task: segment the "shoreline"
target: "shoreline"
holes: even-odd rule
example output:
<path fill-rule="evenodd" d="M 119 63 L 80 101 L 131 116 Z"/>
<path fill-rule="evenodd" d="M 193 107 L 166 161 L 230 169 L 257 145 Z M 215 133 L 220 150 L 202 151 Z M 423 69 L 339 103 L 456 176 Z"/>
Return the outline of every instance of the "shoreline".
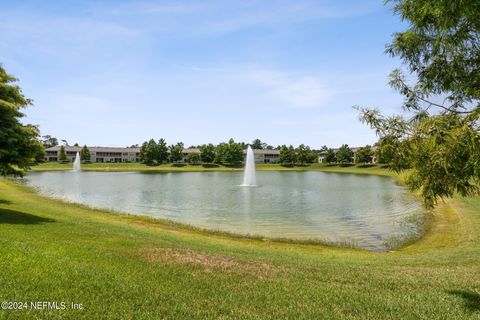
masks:
<path fill-rule="evenodd" d="M 59 201 L 68 205 L 72 205 L 79 206 L 102 213 L 107 213 L 120 216 L 133 217 L 137 217 L 152 223 L 156 223 L 165 226 L 171 226 L 209 236 L 213 236 L 218 235 L 235 239 L 252 240 L 265 242 L 291 244 L 304 244 L 325 246 L 335 248 L 346 248 L 371 252 L 384 253 L 399 250 L 416 242 L 425 236 L 427 230 L 431 230 L 429 212 L 424 208 L 422 218 L 422 224 L 417 225 L 421 233 L 403 238 L 389 240 L 399 243 L 391 246 L 385 244 L 380 247 L 365 248 L 356 245 L 353 240 L 347 240 L 331 241 L 324 239 L 303 239 L 271 237 L 253 234 L 245 234 L 228 231 L 211 229 L 199 227 L 191 224 L 179 222 L 170 219 L 162 218 L 155 218 L 128 212 L 90 206 L 85 204 L 72 202 L 42 194 L 30 186 L 25 186 L 38 195 L 55 201 Z M 380 176 L 390 178 L 403 185 L 403 180 L 400 175 L 379 166 L 372 166 L 367 168 L 363 168 L 355 166 L 346 167 L 334 166 L 326 166 L 300 167 L 301 171 L 293 168 L 282 169 L 276 170 L 272 169 L 273 165 L 268 165 L 268 169 L 260 170 L 256 170 L 270 172 L 274 171 L 281 172 L 316 172 L 349 174 L 372 175 Z M 120 170 L 113 171 L 107 170 L 108 166 L 105 166 L 104 170 L 84 170 L 87 172 L 131 172 L 151 174 L 174 173 L 203 172 L 242 172 L 243 168 L 232 170 L 207 170 L 201 171 L 183 170 L 169 171 L 165 170 L 150 171 L 134 170 L 130 171 Z M 64 171 L 71 171 L 69 170 L 33 170 L 33 172 Z M 412 195 L 418 198 L 418 195 L 412 193 Z M 421 198 L 417 200 L 421 203 Z M 388 243 L 389 239 L 384 242 Z"/>

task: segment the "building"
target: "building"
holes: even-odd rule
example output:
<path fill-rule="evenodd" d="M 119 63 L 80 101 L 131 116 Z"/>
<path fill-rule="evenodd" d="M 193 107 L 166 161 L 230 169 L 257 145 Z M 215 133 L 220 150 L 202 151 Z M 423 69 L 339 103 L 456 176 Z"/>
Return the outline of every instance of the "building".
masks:
<path fill-rule="evenodd" d="M 256 149 L 253 149 L 255 162 L 257 164 L 274 164 L 278 163 L 280 152 L 279 150 Z M 243 150 L 244 160 L 245 162 L 246 156 L 246 150 Z"/>
<path fill-rule="evenodd" d="M 90 162 L 139 162 L 139 158 L 140 148 L 127 148 L 105 147 L 88 147 L 90 154 Z M 60 152 L 60 146 L 55 146 L 45 150 L 45 161 L 50 162 L 54 161 L 58 161 L 58 157 Z M 70 146 L 65 146 L 65 151 L 67 158 L 67 160 L 73 162 L 75 158 L 77 152 L 81 151 L 82 147 Z"/>
<path fill-rule="evenodd" d="M 140 148 L 126 148 L 104 147 L 88 147 L 90 154 L 90 162 L 140 162 L 139 156 L 140 154 Z M 255 164 L 266 164 L 270 163 L 273 164 L 278 163 L 279 155 L 279 150 L 266 150 L 254 149 Z M 45 150 L 45 161 L 50 162 L 54 162 L 58 161 L 61 146 L 55 146 Z M 73 162 L 77 153 L 83 148 L 79 146 L 65 146 L 65 151 L 68 161 Z M 200 148 L 188 148 L 183 150 L 184 158 L 179 162 L 186 162 L 188 155 L 192 153 L 200 153 Z M 244 160 L 246 157 L 246 150 L 243 150 Z"/>

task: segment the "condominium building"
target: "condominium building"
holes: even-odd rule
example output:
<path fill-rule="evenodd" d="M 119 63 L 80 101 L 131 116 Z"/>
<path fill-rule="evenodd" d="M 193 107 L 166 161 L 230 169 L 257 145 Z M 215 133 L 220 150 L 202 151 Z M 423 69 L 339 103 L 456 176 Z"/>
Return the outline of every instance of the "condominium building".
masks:
<path fill-rule="evenodd" d="M 257 149 L 256 149 L 253 149 L 255 162 L 257 164 L 274 164 L 278 163 L 279 159 L 280 151 L 278 150 Z M 246 150 L 243 150 L 244 157 L 244 161 L 246 157 Z"/>
<path fill-rule="evenodd" d="M 139 160 L 140 148 L 127 148 L 105 147 L 88 147 L 90 154 L 90 162 L 138 162 Z M 60 146 L 55 146 L 45 150 L 45 161 L 49 162 L 54 161 L 58 161 L 59 156 L 60 152 Z M 77 152 L 81 151 L 82 147 L 72 146 L 65 146 L 65 151 L 67 158 L 67 160 L 73 162 L 75 158 Z"/>

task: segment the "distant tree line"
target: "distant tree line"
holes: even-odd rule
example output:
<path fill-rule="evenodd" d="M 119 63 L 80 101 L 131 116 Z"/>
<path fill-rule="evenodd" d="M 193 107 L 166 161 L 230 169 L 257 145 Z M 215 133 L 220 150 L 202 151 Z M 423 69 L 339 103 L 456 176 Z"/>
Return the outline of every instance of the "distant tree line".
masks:
<path fill-rule="evenodd" d="M 247 144 L 235 142 L 232 138 L 227 142 L 223 142 L 217 145 L 207 144 L 196 146 L 192 146 L 189 148 L 198 148 L 200 152 L 191 152 L 186 156 L 185 161 L 194 164 L 206 163 L 207 164 L 213 164 L 234 165 L 241 164 L 243 160 L 243 150 L 245 145 Z M 147 164 L 151 165 L 155 164 L 159 165 L 165 163 L 177 163 L 184 160 L 184 144 L 181 142 L 167 146 L 165 139 L 161 138 L 157 142 L 153 139 L 144 142 L 140 148 L 140 160 Z"/>
<path fill-rule="evenodd" d="M 378 151 L 374 151 L 373 147 L 369 145 L 357 149 L 355 153 L 353 151 L 347 144 L 343 144 L 336 152 L 333 148 L 322 147 L 322 151 L 323 153 L 325 162 L 330 163 L 371 163 L 376 155 L 378 161 Z M 375 149 L 378 150 L 378 148 Z"/>
<path fill-rule="evenodd" d="M 154 165 L 158 165 L 164 163 L 175 163 L 184 160 L 189 163 L 194 164 L 205 164 L 240 165 L 244 159 L 243 151 L 249 144 L 253 149 L 264 150 L 280 150 L 279 163 L 286 165 L 296 165 L 294 164 L 304 165 L 310 163 L 318 162 L 318 150 L 312 150 L 310 147 L 303 144 L 295 148 L 291 145 L 287 147 L 286 145 L 274 147 L 261 141 L 260 139 L 256 139 L 250 144 L 242 142 L 237 142 L 232 139 L 226 142 L 219 143 L 218 145 L 210 144 L 191 146 L 188 148 L 198 148 L 198 152 L 191 152 L 187 154 L 185 160 L 183 155 L 184 145 L 182 142 L 173 145 L 167 146 L 166 140 L 162 138 L 157 142 L 153 139 L 146 141 L 141 145 L 140 152 L 140 160 L 147 164 Z"/>
<path fill-rule="evenodd" d="M 291 145 L 288 146 L 284 145 L 280 146 L 279 163 L 285 165 L 296 165 L 294 164 L 304 165 L 307 163 L 313 163 L 318 162 L 318 158 L 319 154 L 318 151 L 313 150 L 308 146 L 302 144 L 295 148 Z"/>
<path fill-rule="evenodd" d="M 297 147 L 290 145 L 273 146 L 258 139 L 253 140 L 250 144 L 243 142 L 237 142 L 231 139 L 226 142 L 222 142 L 216 145 L 212 144 L 194 145 L 187 147 L 191 149 L 196 148 L 199 152 L 191 152 L 184 154 L 185 147 L 183 142 L 168 145 L 165 139 L 161 138 L 157 142 L 154 138 L 140 144 L 131 145 L 130 148 L 140 147 L 139 160 L 149 165 L 158 165 L 166 163 L 173 163 L 186 162 L 192 164 L 240 165 L 244 158 L 243 152 L 249 144 L 255 150 L 279 150 L 279 156 L 278 163 L 286 166 L 301 165 L 318 162 L 319 155 L 323 153 L 325 162 L 330 163 L 371 163 L 374 157 L 381 163 L 388 163 L 394 155 L 398 143 L 392 139 L 381 139 L 375 144 L 375 148 L 368 145 L 357 150 L 355 154 L 347 144 L 342 145 L 337 151 L 324 145 L 319 150 L 311 149 L 308 145 L 302 144 Z M 45 149 L 61 144 L 58 161 L 67 161 L 65 147 L 70 145 L 66 140 L 60 140 L 49 135 L 43 135 L 40 140 Z M 80 157 L 82 161 L 87 162 L 91 159 L 89 148 L 85 144 L 80 151 Z M 44 159 L 42 154 L 38 159 Z M 80 146 L 76 142 L 73 146 Z"/>

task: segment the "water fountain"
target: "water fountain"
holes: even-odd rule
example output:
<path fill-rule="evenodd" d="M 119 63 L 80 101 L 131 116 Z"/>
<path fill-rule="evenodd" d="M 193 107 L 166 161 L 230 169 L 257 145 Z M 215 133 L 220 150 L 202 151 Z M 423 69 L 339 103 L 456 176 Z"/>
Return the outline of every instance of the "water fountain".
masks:
<path fill-rule="evenodd" d="M 246 163 L 244 173 L 244 178 L 242 186 L 254 186 L 256 185 L 256 181 L 255 164 L 254 153 L 251 147 L 249 146 L 248 145 L 246 156 Z"/>
<path fill-rule="evenodd" d="M 76 155 L 73 165 L 73 171 L 77 171 L 76 172 L 81 170 L 81 163 L 79 151 L 78 153 L 77 151 Z"/>

